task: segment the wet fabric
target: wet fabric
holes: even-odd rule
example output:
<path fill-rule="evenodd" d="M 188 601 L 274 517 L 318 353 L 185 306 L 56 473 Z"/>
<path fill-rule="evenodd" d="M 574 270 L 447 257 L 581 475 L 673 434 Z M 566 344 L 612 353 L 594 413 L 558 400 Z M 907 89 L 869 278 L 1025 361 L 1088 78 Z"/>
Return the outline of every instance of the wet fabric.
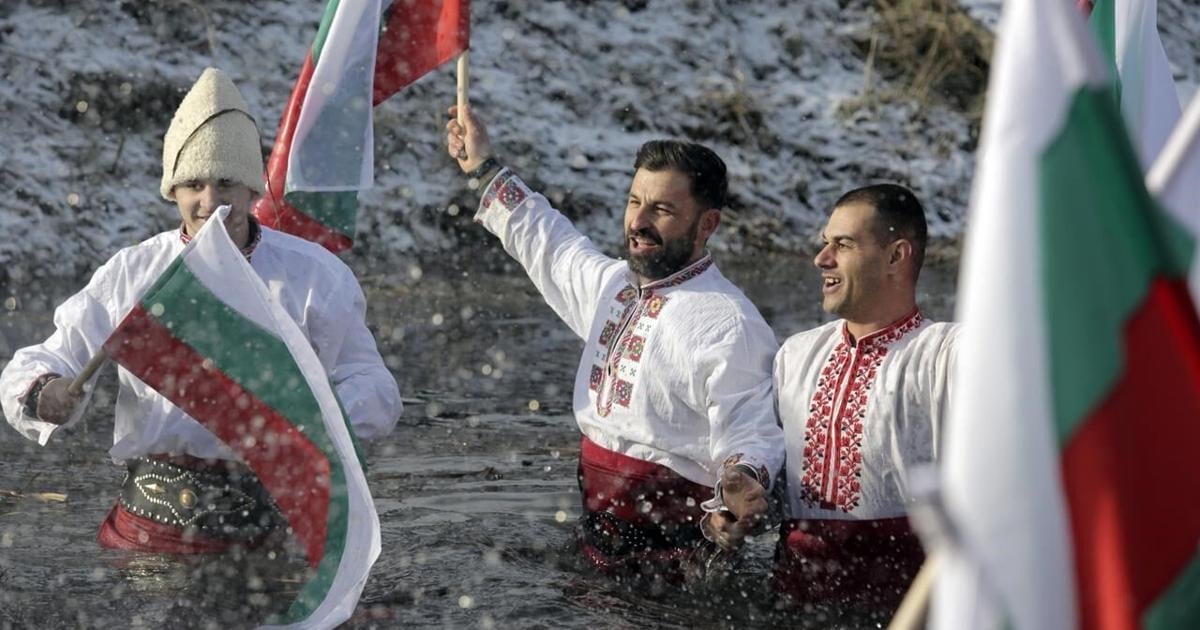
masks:
<path fill-rule="evenodd" d="M 699 504 L 712 495 L 712 488 L 689 481 L 664 466 L 635 459 L 604 448 L 583 436 L 581 443 L 579 482 L 584 502 L 584 513 L 577 527 L 577 538 L 585 557 L 599 569 L 609 572 L 653 573 L 668 579 L 680 579 L 692 563 L 706 557 L 713 545 L 704 539 L 699 526 L 703 513 Z"/>
<path fill-rule="evenodd" d="M 795 606 L 813 605 L 834 608 L 854 607 L 893 612 L 898 607 L 925 558 L 920 541 L 910 528 L 907 517 L 875 520 L 788 520 L 781 525 L 773 578 L 776 590 Z"/>

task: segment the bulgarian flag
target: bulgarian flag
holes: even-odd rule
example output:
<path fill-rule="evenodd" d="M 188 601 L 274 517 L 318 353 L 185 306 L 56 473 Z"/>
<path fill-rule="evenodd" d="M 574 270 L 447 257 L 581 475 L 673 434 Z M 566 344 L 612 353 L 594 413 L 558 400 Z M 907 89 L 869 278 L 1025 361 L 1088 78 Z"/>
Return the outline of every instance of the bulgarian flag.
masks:
<path fill-rule="evenodd" d="M 954 398 L 941 461 L 941 485 L 951 541 L 932 604 L 935 628 L 1075 629 L 1200 628 L 1200 393 L 1200 325 L 1183 280 L 1196 243 L 1146 192 L 1140 162 L 1116 107 L 1107 69 L 1080 16 L 1067 1 L 1007 0 L 999 30 L 961 275 L 958 318 L 962 323 Z"/>
<path fill-rule="evenodd" d="M 1089 25 L 1100 46 L 1101 52 L 1115 82 L 1116 98 L 1144 170 L 1148 170 L 1166 141 L 1181 113 L 1179 98 L 1162 42 L 1157 27 L 1157 0 L 1096 0 L 1090 10 Z"/>
<path fill-rule="evenodd" d="M 469 0 L 396 0 L 385 10 L 383 0 L 329 0 L 315 38 L 282 117 L 266 171 L 267 194 L 257 201 L 253 212 L 262 224 L 320 243 L 335 253 L 351 248 L 357 213 L 357 193 L 373 184 L 373 108 L 401 89 L 467 49 L 469 38 Z"/>
<path fill-rule="evenodd" d="M 221 208 L 133 308 L 104 344 L 106 354 L 191 416 L 230 447 L 253 469 L 284 515 L 314 572 L 284 617 L 270 622 L 301 627 L 332 627 L 350 618 L 381 546 L 379 521 L 348 422 L 320 361 L 296 323 L 277 302 L 226 233 L 223 222 L 229 207 Z"/>

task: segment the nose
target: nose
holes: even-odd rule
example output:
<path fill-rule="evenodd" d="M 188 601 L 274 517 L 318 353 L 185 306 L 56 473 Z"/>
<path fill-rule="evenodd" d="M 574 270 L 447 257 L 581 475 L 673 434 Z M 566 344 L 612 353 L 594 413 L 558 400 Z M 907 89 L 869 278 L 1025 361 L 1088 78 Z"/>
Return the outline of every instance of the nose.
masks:
<path fill-rule="evenodd" d="M 832 254 L 832 244 L 825 244 L 814 257 L 814 264 L 819 268 L 824 270 L 833 268 L 835 263 L 834 257 Z"/>
<path fill-rule="evenodd" d="M 653 226 L 650 220 L 650 214 L 647 209 L 641 208 L 633 211 L 629 225 L 629 232 L 639 232 Z"/>
<path fill-rule="evenodd" d="M 202 209 L 209 212 L 214 211 L 220 204 L 221 200 L 221 196 L 216 186 L 209 185 L 205 185 L 202 189 L 198 191 L 198 200 Z"/>

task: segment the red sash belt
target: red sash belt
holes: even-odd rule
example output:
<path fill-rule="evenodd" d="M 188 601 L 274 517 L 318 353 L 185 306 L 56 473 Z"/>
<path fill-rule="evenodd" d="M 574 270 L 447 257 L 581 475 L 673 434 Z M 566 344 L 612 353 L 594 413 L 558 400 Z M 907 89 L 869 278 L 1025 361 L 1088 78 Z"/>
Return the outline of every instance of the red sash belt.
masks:
<path fill-rule="evenodd" d="M 924 560 L 924 552 L 906 517 L 874 520 L 791 520 L 782 524 L 774 574 L 776 589 L 799 604 L 811 603 L 828 605 L 857 604 L 880 610 L 894 610 L 899 604 Z"/>
<path fill-rule="evenodd" d="M 636 569 L 642 571 L 650 564 L 659 575 L 672 576 L 704 540 L 698 528 L 703 511 L 699 504 L 713 496 L 713 488 L 690 481 L 664 466 L 640 460 L 603 448 L 586 437 L 581 438 L 579 480 L 583 501 L 584 515 L 577 533 L 583 553 L 595 565 L 603 570 Z"/>

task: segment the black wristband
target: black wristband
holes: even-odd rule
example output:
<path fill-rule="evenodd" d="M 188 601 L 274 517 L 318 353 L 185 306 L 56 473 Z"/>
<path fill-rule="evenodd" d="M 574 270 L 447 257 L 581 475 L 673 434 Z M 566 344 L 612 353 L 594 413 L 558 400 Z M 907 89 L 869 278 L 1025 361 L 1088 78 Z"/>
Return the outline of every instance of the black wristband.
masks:
<path fill-rule="evenodd" d="M 492 157 L 488 157 L 480 166 L 465 174 L 472 179 L 479 179 L 495 168 L 499 166 L 498 161 Z"/>

